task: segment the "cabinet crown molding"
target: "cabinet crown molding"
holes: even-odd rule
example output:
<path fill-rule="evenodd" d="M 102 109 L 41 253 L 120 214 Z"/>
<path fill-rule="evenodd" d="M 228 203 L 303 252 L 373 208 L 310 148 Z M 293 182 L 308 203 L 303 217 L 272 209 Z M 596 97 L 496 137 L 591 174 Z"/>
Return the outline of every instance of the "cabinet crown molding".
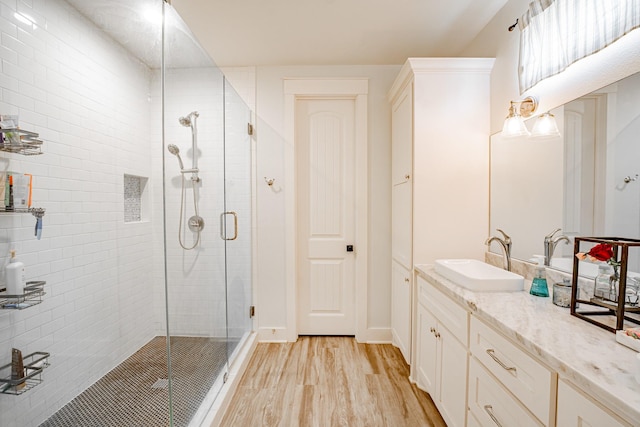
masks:
<path fill-rule="evenodd" d="M 400 71 L 387 95 L 389 101 L 393 103 L 403 87 L 417 74 L 440 73 L 480 73 L 484 72 L 489 74 L 493 67 L 496 58 L 461 58 L 408 58 Z"/>

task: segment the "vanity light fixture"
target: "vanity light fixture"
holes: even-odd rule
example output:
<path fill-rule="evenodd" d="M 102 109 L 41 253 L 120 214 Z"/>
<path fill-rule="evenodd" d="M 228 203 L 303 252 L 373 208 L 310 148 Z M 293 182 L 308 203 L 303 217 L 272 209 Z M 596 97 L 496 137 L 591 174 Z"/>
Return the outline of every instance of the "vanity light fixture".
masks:
<path fill-rule="evenodd" d="M 547 112 L 540 115 L 537 119 L 535 123 L 531 133 L 531 137 L 542 138 L 551 138 L 560 137 L 560 134 L 554 115 L 548 112 Z"/>
<path fill-rule="evenodd" d="M 536 111 L 538 103 L 534 97 L 529 96 L 520 101 L 511 101 L 509 110 L 509 114 L 506 118 L 503 126 L 502 137 L 505 138 L 513 138 L 525 136 L 529 136 L 530 134 L 524 122 L 524 118 L 528 118 Z"/>

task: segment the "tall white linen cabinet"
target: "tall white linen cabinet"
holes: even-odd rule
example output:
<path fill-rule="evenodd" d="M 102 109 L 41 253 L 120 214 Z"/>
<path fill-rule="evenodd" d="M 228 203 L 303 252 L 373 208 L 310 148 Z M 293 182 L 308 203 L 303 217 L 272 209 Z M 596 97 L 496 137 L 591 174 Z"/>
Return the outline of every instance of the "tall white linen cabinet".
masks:
<path fill-rule="evenodd" d="M 412 321 L 415 317 L 413 264 L 430 264 L 441 258 L 473 258 L 483 260 L 488 229 L 489 191 L 490 75 L 494 60 L 490 58 L 410 58 L 403 66 L 388 95 L 392 108 L 392 298 L 391 323 L 393 342 L 401 351 L 407 363 L 412 364 L 413 342 Z"/>

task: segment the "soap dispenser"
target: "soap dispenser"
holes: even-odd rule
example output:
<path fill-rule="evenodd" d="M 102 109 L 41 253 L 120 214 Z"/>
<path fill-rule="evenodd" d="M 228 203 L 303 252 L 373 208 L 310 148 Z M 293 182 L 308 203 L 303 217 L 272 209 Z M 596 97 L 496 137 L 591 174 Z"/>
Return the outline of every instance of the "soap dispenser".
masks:
<path fill-rule="evenodd" d="M 536 257 L 537 263 L 538 263 L 535 269 L 535 273 L 530 290 L 530 294 L 535 296 L 544 297 L 549 297 L 549 293 L 547 284 L 546 277 L 544 262 L 544 257 Z"/>
<path fill-rule="evenodd" d="M 11 256 L 10 263 L 5 267 L 6 275 L 6 284 L 7 294 L 16 296 L 23 295 L 26 283 L 25 278 L 25 271 L 24 264 L 15 257 L 16 250 L 11 250 Z"/>

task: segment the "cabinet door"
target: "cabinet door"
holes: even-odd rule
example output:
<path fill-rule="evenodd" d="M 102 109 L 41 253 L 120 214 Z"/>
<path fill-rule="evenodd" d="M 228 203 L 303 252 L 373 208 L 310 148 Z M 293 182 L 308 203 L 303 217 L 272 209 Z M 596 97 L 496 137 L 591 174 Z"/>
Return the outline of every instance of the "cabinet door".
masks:
<path fill-rule="evenodd" d="M 393 340 L 393 344 L 399 348 L 407 363 L 411 364 L 411 288 L 411 276 L 409 270 L 403 267 L 393 260 L 392 267 L 391 323 Z"/>
<path fill-rule="evenodd" d="M 439 367 L 440 373 L 438 398 L 440 405 L 440 411 L 448 426 L 453 427 L 457 426 L 461 427 L 465 426 L 467 381 L 467 358 L 468 354 L 466 349 L 443 324 L 439 322 L 436 331 L 440 355 L 439 362 Z"/>
<path fill-rule="evenodd" d="M 560 379 L 558 387 L 557 427 L 598 427 L 602 426 L 613 427 L 628 427 L 629 425 L 618 419 L 613 415 L 608 413 L 593 400 L 572 387 L 564 381 Z"/>
<path fill-rule="evenodd" d="M 417 327 L 416 352 L 417 382 L 418 386 L 429 393 L 435 399 L 436 390 L 437 356 L 437 340 L 435 336 L 436 325 L 436 319 L 422 304 L 418 304 L 417 313 Z"/>
<path fill-rule="evenodd" d="M 397 100 L 392 106 L 392 184 L 397 184 L 409 181 L 412 173 L 413 137 L 413 83 L 408 83 Z"/>
<path fill-rule="evenodd" d="M 412 224 L 412 188 L 410 183 L 401 183 L 403 184 L 394 185 L 392 189 L 392 258 L 408 269 L 412 269 L 412 233 L 413 229 Z"/>

